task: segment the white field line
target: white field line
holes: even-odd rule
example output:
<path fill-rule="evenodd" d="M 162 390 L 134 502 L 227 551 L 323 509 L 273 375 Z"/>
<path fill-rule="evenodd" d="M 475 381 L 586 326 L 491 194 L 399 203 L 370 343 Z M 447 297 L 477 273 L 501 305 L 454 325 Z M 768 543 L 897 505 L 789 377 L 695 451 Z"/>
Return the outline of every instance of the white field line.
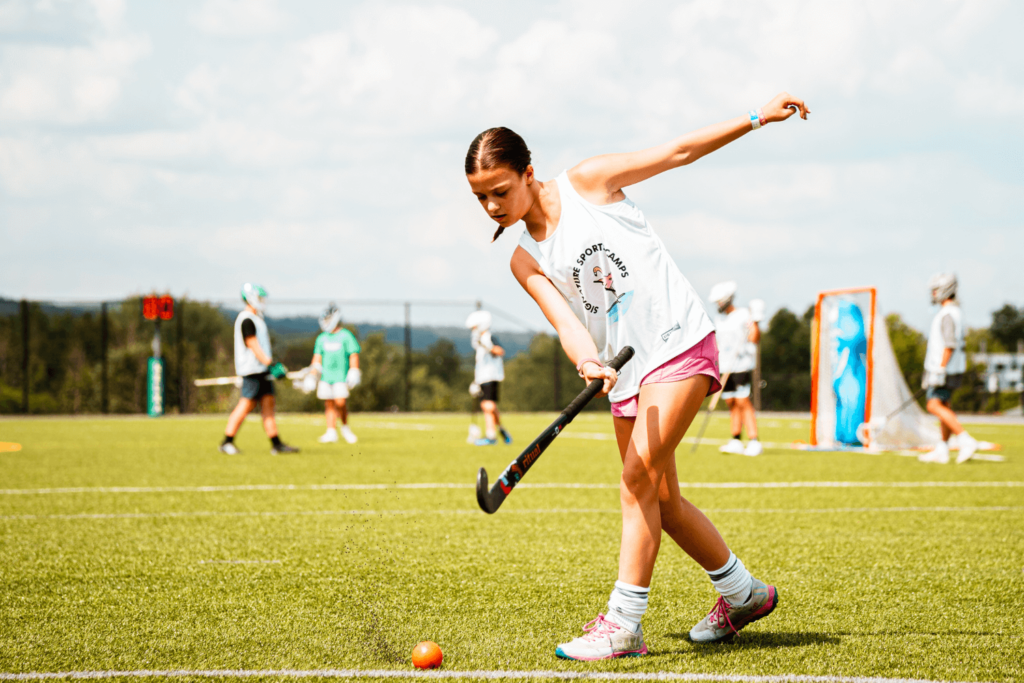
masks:
<path fill-rule="evenodd" d="M 35 515 L 31 514 L 15 515 L 0 515 L 0 521 L 146 519 L 169 518 L 202 518 L 225 517 L 244 518 L 261 517 L 326 516 L 478 515 L 482 513 L 477 509 L 352 509 L 346 510 L 275 511 L 183 511 L 140 513 L 88 513 Z M 918 512 L 993 512 L 1024 511 L 1024 506 L 903 506 L 899 507 L 777 508 L 704 508 L 703 512 L 717 514 L 830 514 Z M 545 509 L 513 509 L 505 511 L 504 515 L 522 514 L 529 515 L 568 514 L 620 514 L 620 508 L 549 508 Z"/>
<path fill-rule="evenodd" d="M 0 680 L 88 679 L 210 677 L 227 678 L 276 677 L 305 678 L 347 678 L 468 679 L 472 680 L 533 679 L 628 681 L 681 681 L 691 683 L 709 683 L 719 681 L 729 683 L 952 683 L 925 679 L 843 676 L 823 676 L 790 674 L 768 675 L 706 674 L 666 672 L 642 673 L 622 673 L 548 670 L 508 671 L 495 670 L 443 671 L 332 669 L 304 670 L 285 669 L 273 670 L 178 670 L 78 671 L 15 673 L 0 673 Z"/>
<path fill-rule="evenodd" d="M 284 484 L 132 487 L 72 487 L 29 489 L 0 489 L 0 495 L 40 495 L 97 493 L 101 494 L 156 493 L 211 493 L 245 491 L 333 491 L 378 490 L 453 489 L 470 489 L 476 486 L 470 483 L 396 483 L 392 484 L 314 484 L 306 485 Z M 802 488 L 1009 488 L 1024 487 L 1023 481 L 921 481 L 897 482 L 819 481 L 799 482 L 680 482 L 679 487 L 689 489 L 769 489 Z M 525 489 L 619 489 L 618 483 L 523 483 L 516 488 Z"/>

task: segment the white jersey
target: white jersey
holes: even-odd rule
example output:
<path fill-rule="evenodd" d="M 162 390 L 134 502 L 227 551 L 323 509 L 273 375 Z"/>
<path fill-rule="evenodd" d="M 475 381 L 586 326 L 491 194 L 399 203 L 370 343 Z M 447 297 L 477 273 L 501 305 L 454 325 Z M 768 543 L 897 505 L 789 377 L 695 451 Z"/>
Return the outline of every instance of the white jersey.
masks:
<path fill-rule="evenodd" d="M 475 375 L 474 380 L 476 384 L 483 384 L 488 382 L 504 380 L 504 374 L 502 357 L 491 354 L 494 345 L 489 331 L 479 332 L 473 329 L 472 336 L 472 345 L 476 353 L 475 364 Z"/>
<path fill-rule="evenodd" d="M 535 259 L 543 272 L 563 296 L 593 338 L 602 361 L 608 362 L 626 345 L 633 347 L 636 355 L 622 370 L 609 398 L 614 402 L 626 400 L 638 394 L 641 379 L 659 366 L 693 347 L 715 329 L 696 292 L 683 276 L 640 209 L 628 198 L 612 204 L 597 206 L 578 195 L 564 171 L 556 179 L 561 201 L 561 218 L 553 235 L 539 244 L 525 229 L 518 244 Z"/>
<path fill-rule="evenodd" d="M 756 363 L 756 345 L 749 341 L 751 318 L 749 308 L 735 308 L 730 313 L 718 316 L 715 322 L 717 344 L 719 349 L 719 369 L 721 373 L 740 373 L 754 370 Z"/>
<path fill-rule="evenodd" d="M 268 357 L 272 357 L 269 333 L 265 321 L 259 316 L 246 309 L 237 315 L 234 327 L 234 341 L 235 371 L 237 375 L 244 376 L 265 373 L 268 367 L 258 361 L 253 351 L 246 346 L 242 333 L 242 325 L 244 320 L 252 320 L 256 330 L 256 339 L 263 351 Z"/>
<path fill-rule="evenodd" d="M 942 330 L 943 319 L 949 317 L 954 325 L 954 350 L 945 369 L 946 375 L 957 375 L 966 372 L 966 360 L 964 334 L 960 307 L 954 303 L 943 306 L 933 319 L 928 339 L 924 364 L 925 372 L 937 372 L 942 370 L 942 358 L 947 347 Z"/>

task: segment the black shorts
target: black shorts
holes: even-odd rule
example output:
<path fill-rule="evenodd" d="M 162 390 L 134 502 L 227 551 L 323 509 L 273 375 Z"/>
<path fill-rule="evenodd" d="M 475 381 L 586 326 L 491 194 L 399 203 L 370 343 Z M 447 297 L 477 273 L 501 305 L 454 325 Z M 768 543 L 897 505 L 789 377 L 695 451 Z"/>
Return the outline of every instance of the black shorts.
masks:
<path fill-rule="evenodd" d="M 930 400 L 934 398 L 938 399 L 943 403 L 948 405 L 951 399 L 952 392 L 961 387 L 963 378 L 963 374 L 947 375 L 945 384 L 940 387 L 929 387 L 926 392 L 926 400 Z"/>
<path fill-rule="evenodd" d="M 742 386 L 750 384 L 752 375 L 750 371 L 743 372 L 731 373 L 724 385 L 723 390 L 725 392 L 733 392 L 738 390 Z"/>
<path fill-rule="evenodd" d="M 492 381 L 490 382 L 486 382 L 480 385 L 480 388 L 482 392 L 481 401 L 489 401 L 498 402 L 499 390 L 499 381 Z"/>
<path fill-rule="evenodd" d="M 242 378 L 241 396 L 246 399 L 257 401 L 265 396 L 274 396 L 275 392 L 274 383 L 268 372 L 259 374 L 249 375 Z"/>

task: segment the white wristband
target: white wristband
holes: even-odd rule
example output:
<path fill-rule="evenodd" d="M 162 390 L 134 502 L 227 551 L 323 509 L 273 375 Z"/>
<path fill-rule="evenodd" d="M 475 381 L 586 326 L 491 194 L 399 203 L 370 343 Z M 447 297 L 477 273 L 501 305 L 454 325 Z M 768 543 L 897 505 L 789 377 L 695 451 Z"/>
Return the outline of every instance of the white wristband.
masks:
<path fill-rule="evenodd" d="M 758 110 L 750 110 L 749 115 L 751 125 L 753 130 L 758 130 L 761 126 L 761 122 Z"/>

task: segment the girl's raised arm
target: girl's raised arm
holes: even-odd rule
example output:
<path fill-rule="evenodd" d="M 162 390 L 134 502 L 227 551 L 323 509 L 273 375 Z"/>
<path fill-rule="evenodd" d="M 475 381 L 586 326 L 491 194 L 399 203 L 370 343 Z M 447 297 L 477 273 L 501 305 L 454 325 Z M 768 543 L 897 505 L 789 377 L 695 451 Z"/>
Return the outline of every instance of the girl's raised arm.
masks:
<path fill-rule="evenodd" d="M 668 170 L 689 164 L 737 139 L 753 129 L 751 115 L 744 115 L 688 133 L 662 145 L 635 152 L 603 155 L 587 159 L 570 170 L 569 175 L 574 187 L 588 201 L 598 205 L 623 200 L 622 188 L 633 185 Z M 810 111 L 803 101 L 786 93 L 780 93 L 761 109 L 766 123 L 783 121 L 798 112 L 805 121 Z"/>

